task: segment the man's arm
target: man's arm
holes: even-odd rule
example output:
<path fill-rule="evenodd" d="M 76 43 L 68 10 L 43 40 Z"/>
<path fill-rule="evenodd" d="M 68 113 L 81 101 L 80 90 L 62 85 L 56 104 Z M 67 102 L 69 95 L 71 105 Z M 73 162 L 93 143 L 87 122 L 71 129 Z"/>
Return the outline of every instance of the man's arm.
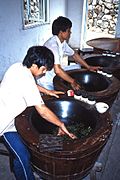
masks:
<path fill-rule="evenodd" d="M 35 107 L 38 112 L 43 118 L 49 122 L 50 122 L 56 125 L 66 134 L 71 138 L 74 139 L 77 137 L 71 133 L 69 133 L 69 132 L 66 128 L 63 122 L 62 123 L 56 115 L 46 106 L 47 105 L 42 104 L 38 106 L 35 106 Z"/>
<path fill-rule="evenodd" d="M 83 60 L 77 52 L 75 52 L 73 56 L 72 56 L 75 61 L 75 62 L 80 64 L 87 69 L 91 71 L 96 71 L 100 69 L 102 69 L 102 67 L 98 66 L 89 66 L 84 60 L 84 58 Z"/>
<path fill-rule="evenodd" d="M 41 92 L 47 95 L 57 97 L 55 98 L 59 98 L 58 94 L 59 95 L 60 94 L 64 94 L 65 93 L 61 91 L 49 90 L 39 85 L 37 85 L 38 88 L 40 92 Z"/>
<path fill-rule="evenodd" d="M 66 81 L 71 84 L 71 85 L 74 90 L 78 90 L 80 87 L 80 85 L 76 83 L 75 79 L 74 79 L 70 76 L 63 70 L 59 64 L 55 64 L 54 66 L 54 70 L 57 75 Z"/>

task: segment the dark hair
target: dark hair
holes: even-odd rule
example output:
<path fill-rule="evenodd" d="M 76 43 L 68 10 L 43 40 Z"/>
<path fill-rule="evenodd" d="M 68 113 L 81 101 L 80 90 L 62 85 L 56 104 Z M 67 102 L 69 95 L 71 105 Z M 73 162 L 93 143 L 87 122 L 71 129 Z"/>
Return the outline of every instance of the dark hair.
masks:
<path fill-rule="evenodd" d="M 67 29 L 72 27 L 72 23 L 69 19 L 65 17 L 59 16 L 58 18 L 53 21 L 52 28 L 52 34 L 54 35 L 58 35 L 60 31 L 65 32 Z"/>
<path fill-rule="evenodd" d="M 25 57 L 23 61 L 23 65 L 28 67 L 29 68 L 33 65 L 31 64 L 36 64 L 38 67 L 39 68 L 42 66 L 44 66 L 48 69 L 46 70 L 51 70 L 53 68 L 54 64 L 54 56 L 51 50 L 44 46 L 32 46 L 34 47 L 30 47 L 27 52 L 27 55 Z"/>

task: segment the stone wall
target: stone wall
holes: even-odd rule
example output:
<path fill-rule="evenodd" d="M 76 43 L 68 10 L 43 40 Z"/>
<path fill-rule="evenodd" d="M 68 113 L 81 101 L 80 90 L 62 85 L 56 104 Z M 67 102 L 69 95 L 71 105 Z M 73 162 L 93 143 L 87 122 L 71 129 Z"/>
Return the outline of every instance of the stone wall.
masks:
<path fill-rule="evenodd" d="M 90 31 L 94 32 L 99 32 L 99 33 L 103 32 L 107 34 L 111 34 L 114 35 L 115 33 L 115 29 L 117 21 L 118 14 L 119 10 L 119 0 L 88 0 L 88 18 L 87 27 Z"/>

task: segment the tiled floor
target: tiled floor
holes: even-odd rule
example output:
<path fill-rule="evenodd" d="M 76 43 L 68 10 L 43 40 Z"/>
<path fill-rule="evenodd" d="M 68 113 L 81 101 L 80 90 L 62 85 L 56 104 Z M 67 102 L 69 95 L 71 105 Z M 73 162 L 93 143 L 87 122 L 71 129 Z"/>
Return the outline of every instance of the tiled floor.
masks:
<path fill-rule="evenodd" d="M 98 172 L 96 172 L 96 180 L 120 180 L 120 93 L 119 93 L 112 107 L 111 106 L 111 111 L 113 123 L 113 128 L 112 133 L 107 143 L 101 153 L 99 157 L 97 162 L 102 163 L 102 171 Z M 9 163 L 9 158 L 5 156 L 1 156 L 0 154 L 0 180 L 15 180 L 14 175 L 10 172 Z M 90 175 L 89 175 L 82 180 L 90 180 Z M 36 179 L 39 180 L 41 179 L 36 176 Z M 91 177 L 91 180 L 95 180 L 94 178 L 92 179 Z M 1 144 L 0 147 L 1 149 Z"/>

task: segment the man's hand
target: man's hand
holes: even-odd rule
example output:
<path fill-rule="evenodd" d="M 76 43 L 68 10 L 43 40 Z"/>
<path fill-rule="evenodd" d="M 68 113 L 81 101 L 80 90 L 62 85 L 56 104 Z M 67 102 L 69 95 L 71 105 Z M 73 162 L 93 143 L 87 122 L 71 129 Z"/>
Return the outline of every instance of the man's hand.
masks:
<path fill-rule="evenodd" d="M 63 122 L 62 125 L 59 129 L 58 132 L 58 134 L 56 135 L 61 136 L 67 134 L 70 138 L 74 139 L 78 139 L 77 138 L 74 134 L 70 133 L 69 133 L 64 124 Z"/>
<path fill-rule="evenodd" d="M 61 91 L 49 90 L 39 85 L 37 85 L 38 88 L 40 92 L 41 92 L 47 95 L 53 96 L 57 98 L 59 98 L 58 94 L 65 94 L 65 93 Z"/>
<path fill-rule="evenodd" d="M 80 85 L 74 80 L 71 84 L 72 88 L 75 90 L 79 90 L 80 89 Z"/>
<path fill-rule="evenodd" d="M 102 69 L 102 67 L 98 66 L 89 66 L 88 70 L 90 71 L 94 71 L 95 72 Z"/>
<path fill-rule="evenodd" d="M 57 97 L 55 98 L 59 98 L 59 96 L 57 95 L 62 94 L 66 94 L 64 92 L 60 91 L 51 90 L 47 90 L 46 94 L 52 96 Z"/>

